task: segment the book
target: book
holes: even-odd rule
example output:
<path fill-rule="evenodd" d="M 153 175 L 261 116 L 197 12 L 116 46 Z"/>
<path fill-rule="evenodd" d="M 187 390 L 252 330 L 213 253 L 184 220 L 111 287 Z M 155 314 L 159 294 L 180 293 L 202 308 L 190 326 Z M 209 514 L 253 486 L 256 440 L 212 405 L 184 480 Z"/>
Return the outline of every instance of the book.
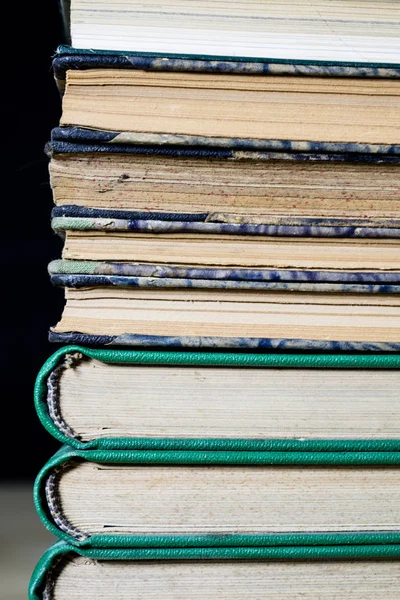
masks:
<path fill-rule="evenodd" d="M 98 549 L 77 547 L 59 541 L 44 554 L 31 579 L 28 600 L 44 600 L 51 597 L 60 600 L 78 599 L 87 600 L 131 600 L 133 588 L 138 600 L 156 596 L 171 600 L 182 597 L 192 600 L 229 598 L 235 600 L 245 600 L 251 588 L 251 597 L 260 600 L 266 597 L 274 599 L 289 598 L 295 595 L 310 599 L 334 597 L 356 600 L 375 600 L 384 589 L 387 600 L 395 600 L 398 596 L 399 562 L 399 545 L 279 547 L 189 548 L 116 548 Z"/>
<path fill-rule="evenodd" d="M 285 60 L 311 60 L 371 63 L 393 63 L 400 62 L 397 40 L 397 26 L 399 18 L 398 6 L 389 0 L 381 1 L 378 6 L 365 1 L 339 0 L 333 4 L 324 0 L 312 0 L 305 4 L 299 0 L 276 0 L 262 3 L 230 0 L 216 0 L 211 4 L 205 0 L 198 1 L 194 4 L 188 0 L 174 0 L 145 3 L 139 0 L 127 0 L 111 4 L 105 0 L 96 3 L 95 8 L 89 0 L 75 0 L 71 5 L 70 19 L 72 44 L 75 48 L 101 49 L 155 53 L 273 58 Z"/>
<path fill-rule="evenodd" d="M 49 158 L 50 181 L 55 205 L 53 216 L 129 219 L 192 223 L 204 227 L 217 223 L 226 228 L 236 225 L 243 233 L 253 225 L 286 226 L 307 235 L 340 234 L 340 226 L 350 234 L 351 228 L 364 229 L 364 233 L 399 228 L 399 155 L 381 153 L 300 152 L 247 150 L 233 147 L 179 147 L 172 145 L 143 145 L 116 142 L 120 134 L 115 132 L 101 141 L 100 132 L 66 127 L 54 129 L 47 150 Z"/>
<path fill-rule="evenodd" d="M 271 451 L 237 452 L 226 451 L 96 450 L 78 450 L 64 445 L 42 469 L 36 479 L 34 493 L 35 504 L 40 518 L 50 531 L 65 541 L 98 547 L 156 547 L 284 545 L 291 546 L 303 545 L 399 543 L 398 506 L 400 452 L 307 452 Z"/>
<path fill-rule="evenodd" d="M 207 56 L 197 56 L 181 54 L 143 53 L 124 51 L 120 52 L 107 50 L 77 49 L 67 45 L 60 45 L 56 50 L 52 63 L 55 82 L 61 94 L 64 93 L 68 69 L 135 69 L 149 71 L 182 72 L 226 73 L 230 74 L 241 73 L 264 75 L 272 74 L 277 75 L 298 75 L 346 77 L 399 78 L 400 74 L 400 63 L 385 64 L 379 63 L 328 61 L 287 60 L 267 58 L 246 58 L 234 56 L 217 57 Z M 94 132 L 94 140 L 100 136 L 103 141 L 114 137 L 107 132 Z M 303 146 L 293 141 L 291 147 L 298 149 Z M 90 135 L 90 131 L 83 131 L 79 134 Z"/>
<path fill-rule="evenodd" d="M 198 223 L 172 222 L 161 220 L 140 220 L 82 217 L 57 217 L 52 220 L 52 228 L 64 238 L 63 258 L 69 260 L 101 260 L 111 262 L 136 261 L 146 263 L 163 263 L 174 265 L 233 267 L 280 268 L 353 270 L 395 270 L 399 260 L 400 228 L 362 228 L 320 227 L 311 223 L 292 227 L 284 224 L 258 225 L 242 225 L 218 223 Z"/>
<path fill-rule="evenodd" d="M 336 354 L 267 354 L 215 352 L 192 352 L 108 350 L 66 346 L 54 353 L 42 367 L 35 385 L 35 404 L 38 416 L 46 429 L 60 441 L 78 449 L 195 450 L 215 450 L 236 452 L 269 450 L 342 452 L 361 451 L 400 451 L 400 419 L 395 411 L 400 373 L 400 356 L 395 354 L 344 355 Z"/>
<path fill-rule="evenodd" d="M 235 140 L 246 140 L 249 147 L 264 149 L 298 141 L 307 150 L 311 150 L 316 142 L 326 149 L 331 144 L 340 144 L 345 151 L 356 151 L 365 148 L 370 152 L 397 153 L 399 142 L 397 116 L 400 104 L 400 83 L 397 79 L 356 77 L 289 76 L 268 74 L 264 76 L 241 73 L 172 72 L 123 69 L 68 69 L 60 125 L 111 131 L 125 132 L 118 140 L 128 139 L 137 143 L 166 143 L 170 139 L 194 145 L 212 145 L 214 139 L 225 140 L 225 146 L 234 145 Z"/>
<path fill-rule="evenodd" d="M 66 303 L 60 321 L 50 329 L 49 338 L 53 342 L 121 346 L 161 346 L 201 348 L 223 348 L 277 350 L 334 351 L 399 351 L 400 297 L 395 294 L 309 293 L 301 292 L 216 289 L 115 287 L 97 286 L 99 287 L 65 288 Z"/>

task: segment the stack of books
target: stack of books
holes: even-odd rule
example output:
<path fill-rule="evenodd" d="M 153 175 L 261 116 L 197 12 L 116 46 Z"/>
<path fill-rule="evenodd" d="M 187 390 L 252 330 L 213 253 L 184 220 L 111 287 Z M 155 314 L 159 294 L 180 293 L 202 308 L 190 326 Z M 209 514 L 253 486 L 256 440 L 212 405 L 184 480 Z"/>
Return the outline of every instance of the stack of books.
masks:
<path fill-rule="evenodd" d="M 62 94 L 62 117 L 47 146 L 54 201 L 52 228 L 65 239 L 62 257 L 49 264 L 51 281 L 65 290 L 66 303 L 60 322 L 50 328 L 50 340 L 61 345 L 39 372 L 35 390 L 36 411 L 45 428 L 63 444 L 37 476 L 34 501 L 45 526 L 61 539 L 43 557 L 31 579 L 30 600 L 234 599 L 345 598 L 368 600 L 398 598 L 400 579 L 400 412 L 397 408 L 400 365 L 400 53 L 396 37 L 400 21 L 400 8 L 392 2 L 301 0 L 263 2 L 162 0 L 156 2 L 75 0 L 66 8 L 72 45 L 59 47 L 53 62 L 55 79 Z"/>

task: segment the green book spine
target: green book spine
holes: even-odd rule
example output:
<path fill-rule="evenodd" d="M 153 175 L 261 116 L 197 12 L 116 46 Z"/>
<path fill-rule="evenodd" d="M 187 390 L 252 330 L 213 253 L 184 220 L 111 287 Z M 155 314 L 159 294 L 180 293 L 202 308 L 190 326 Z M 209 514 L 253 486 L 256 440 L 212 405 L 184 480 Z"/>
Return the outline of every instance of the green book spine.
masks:
<path fill-rule="evenodd" d="M 222 352 L 193 352 L 170 351 L 91 349 L 78 346 L 66 346 L 54 353 L 44 364 L 37 377 L 34 393 L 36 410 L 40 420 L 49 433 L 61 442 L 79 450 L 111 450 L 191 452 L 227 452 L 230 457 L 225 460 L 234 460 L 234 452 L 248 453 L 249 460 L 266 461 L 272 460 L 272 452 L 285 452 L 289 453 L 308 452 L 310 457 L 317 453 L 338 453 L 337 460 L 353 460 L 342 454 L 347 452 L 366 453 L 393 453 L 400 452 L 400 439 L 348 440 L 250 439 L 241 439 L 197 438 L 193 439 L 173 438 L 104 438 L 83 442 L 69 435 L 67 423 L 64 428 L 58 427 L 50 414 L 47 400 L 49 392 L 56 397 L 58 380 L 68 356 L 80 355 L 107 363 L 131 365 L 150 365 L 236 367 L 257 368 L 324 369 L 400 369 L 400 354 L 329 354 L 325 353 L 313 354 L 269 354 Z"/>

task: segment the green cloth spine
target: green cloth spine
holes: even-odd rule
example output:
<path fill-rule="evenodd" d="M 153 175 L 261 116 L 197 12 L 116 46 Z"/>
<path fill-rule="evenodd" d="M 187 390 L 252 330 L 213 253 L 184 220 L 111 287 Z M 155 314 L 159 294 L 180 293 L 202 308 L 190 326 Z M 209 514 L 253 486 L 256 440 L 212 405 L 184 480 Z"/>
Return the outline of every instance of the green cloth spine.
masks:
<path fill-rule="evenodd" d="M 329 452 L 400 452 L 400 439 L 352 440 L 330 440 L 268 439 L 264 440 L 203 438 L 190 439 L 176 438 L 105 438 L 84 442 L 68 436 L 57 427 L 50 416 L 47 403 L 47 380 L 52 371 L 60 365 L 66 355 L 78 352 L 87 357 L 107 363 L 121 364 L 191 366 L 221 366 L 241 368 L 269 368 L 318 369 L 322 368 L 337 369 L 400 369 L 400 355 L 396 354 L 301 354 L 269 354 L 222 352 L 170 351 L 91 349 L 78 346 L 65 346 L 53 354 L 45 363 L 39 373 L 35 384 L 34 397 L 36 410 L 40 420 L 47 431 L 63 444 L 67 444 L 79 450 L 146 450 L 186 452 L 197 451 L 232 452 Z"/>
<path fill-rule="evenodd" d="M 45 484 L 50 475 L 67 463 L 83 460 L 102 463 L 125 464 L 178 464 L 215 465 L 219 464 L 286 465 L 400 465 L 400 452 L 279 452 L 169 451 L 99 450 L 78 450 L 64 445 L 44 466 L 36 478 L 34 489 L 34 503 L 39 516 L 47 529 L 55 535 L 67 542 L 80 547 L 121 547 L 128 548 L 181 547 L 270 546 L 380 544 L 400 544 L 400 532 L 334 533 L 278 534 L 256 535 L 247 534 L 211 535 L 124 535 L 98 534 L 79 540 L 58 528 L 54 522 L 49 511 L 45 494 Z"/>
<path fill-rule="evenodd" d="M 391 560 L 400 558 L 400 544 L 380 545 L 317 546 L 260 547 L 178 548 L 156 548 L 152 549 L 134 548 L 108 548 L 98 549 L 73 547 L 63 542 L 58 542 L 48 549 L 41 558 L 33 572 L 29 586 L 29 600 L 43 600 L 42 593 L 46 578 L 55 561 L 72 552 L 91 559 L 106 560 L 130 560 L 134 561 L 145 560 L 258 560 L 369 560 L 374 559 Z"/>

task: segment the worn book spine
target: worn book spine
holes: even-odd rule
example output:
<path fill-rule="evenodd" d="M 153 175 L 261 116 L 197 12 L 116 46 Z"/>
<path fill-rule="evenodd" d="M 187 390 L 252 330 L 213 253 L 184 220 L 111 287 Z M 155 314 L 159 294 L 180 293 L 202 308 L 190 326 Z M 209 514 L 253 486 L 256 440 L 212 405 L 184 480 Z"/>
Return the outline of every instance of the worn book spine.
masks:
<path fill-rule="evenodd" d="M 115 51 L 84 49 L 78 49 L 65 45 L 60 45 L 53 60 L 53 68 L 56 80 L 60 82 L 65 80 L 65 74 L 68 69 L 112 68 L 117 69 L 135 69 L 151 71 L 222 73 L 237 73 L 257 75 L 296 75 L 348 77 L 400 78 L 400 65 L 391 63 L 368 63 L 318 60 L 255 58 L 184 54 Z"/>
<path fill-rule="evenodd" d="M 398 230 L 400 226 L 400 219 L 380 217 L 369 218 L 347 217 L 297 217 L 292 215 L 282 216 L 269 215 L 257 216 L 224 212 L 211 212 L 195 213 L 140 211 L 125 209 L 101 208 L 65 204 L 53 207 L 51 214 L 53 224 L 56 230 L 68 229 L 68 224 L 71 223 L 71 229 L 121 229 L 126 231 L 139 227 L 149 231 L 159 226 L 163 228 L 167 223 L 169 227 L 176 228 L 203 225 L 231 225 L 256 227 L 275 226 L 286 226 L 306 228 L 307 236 L 311 227 L 332 229 L 332 231 L 344 229 L 351 235 L 354 229 Z M 254 229 L 254 234 L 258 233 L 259 229 Z"/>
<path fill-rule="evenodd" d="M 205 221 L 170 220 L 145 218 L 140 219 L 114 218 L 110 222 L 110 218 L 70 217 L 53 217 L 51 224 L 54 231 L 113 231 L 170 234 L 182 233 L 203 234 L 281 237 L 366 238 L 400 239 L 400 229 L 398 220 L 388 219 L 385 227 L 370 220 L 364 223 L 349 219 L 348 225 L 338 219 L 338 225 L 327 219 L 321 219 L 314 222 L 309 218 L 292 220 L 289 216 L 286 223 L 284 218 L 270 218 L 268 222 L 257 224 L 251 223 L 248 217 L 239 218 L 235 215 L 224 215 L 210 214 Z"/>
<path fill-rule="evenodd" d="M 120 335 L 87 334 L 76 331 L 61 333 L 55 332 L 51 328 L 47 337 L 51 343 L 64 344 L 79 344 L 91 346 L 98 346 L 144 348 L 198 349 L 237 350 L 292 351 L 313 352 L 400 352 L 400 342 L 360 341 L 323 340 L 305 339 L 278 338 L 230 337 L 206 336 L 177 336 L 137 334 L 128 332 Z"/>
<path fill-rule="evenodd" d="M 61 274 L 50 275 L 50 281 L 55 286 L 72 288 L 95 287 L 144 288 L 183 289 L 187 288 L 196 289 L 214 289 L 276 291 L 319 293 L 394 294 L 400 294 L 400 285 L 353 284 L 343 283 L 312 283 L 290 282 L 267 282 L 239 281 L 178 278 L 142 277 L 107 275 Z"/>
<path fill-rule="evenodd" d="M 330 145 L 314 143 L 312 152 L 299 142 L 297 151 L 293 151 L 293 147 L 290 142 L 271 143 L 271 148 L 263 149 L 257 146 L 259 140 L 253 140 L 250 144 L 246 141 L 221 138 L 203 138 L 203 146 L 195 146 L 190 139 L 183 136 L 169 136 L 165 139 L 161 136 L 150 137 L 154 134 L 141 134 L 141 138 L 135 139 L 135 135 L 126 132 L 116 131 L 93 130 L 74 126 L 55 127 L 51 132 L 51 139 L 45 147 L 46 152 L 50 158 L 54 154 L 83 153 L 103 153 L 153 155 L 175 157 L 214 159 L 272 161 L 276 160 L 314 162 L 341 162 L 379 164 L 397 164 L 400 160 L 400 156 L 385 152 L 386 146 L 381 146 L 371 153 L 368 145 L 358 145 L 356 152 L 349 144 L 346 150 L 344 145 L 331 143 Z M 260 145 L 266 145 L 262 140 Z"/>
<path fill-rule="evenodd" d="M 335 160 L 335 154 L 350 155 L 368 155 L 377 156 L 379 161 L 384 156 L 396 158 L 400 153 L 400 144 L 375 144 L 344 142 L 322 142 L 308 141 L 242 138 L 230 138 L 209 136 L 168 134 L 97 130 L 92 130 L 74 127 L 74 138 L 79 137 L 80 142 L 91 142 L 85 152 L 139 152 L 143 146 L 159 146 L 187 148 L 202 149 L 237 151 L 293 153 L 303 159 L 303 153 L 326 155 L 328 160 Z M 53 140 L 48 148 L 48 153 L 75 152 L 79 151 L 78 146 L 64 147 Z M 225 158 L 222 154 L 217 153 L 214 158 Z M 385 162 L 391 162 L 388 157 Z M 129 149 L 132 145 L 134 150 Z M 294 156 L 293 160 L 299 159 Z M 361 161 L 362 157 L 357 158 Z"/>
<path fill-rule="evenodd" d="M 375 272 L 361 271 L 333 271 L 281 269 L 265 269 L 192 267 L 156 264 L 125 263 L 97 261 L 65 260 L 57 259 L 48 264 L 48 271 L 51 277 L 60 276 L 82 275 L 91 276 L 108 276 L 173 279 L 208 280 L 254 282 L 306 283 L 353 284 L 395 285 L 400 283 L 400 271 Z"/>

